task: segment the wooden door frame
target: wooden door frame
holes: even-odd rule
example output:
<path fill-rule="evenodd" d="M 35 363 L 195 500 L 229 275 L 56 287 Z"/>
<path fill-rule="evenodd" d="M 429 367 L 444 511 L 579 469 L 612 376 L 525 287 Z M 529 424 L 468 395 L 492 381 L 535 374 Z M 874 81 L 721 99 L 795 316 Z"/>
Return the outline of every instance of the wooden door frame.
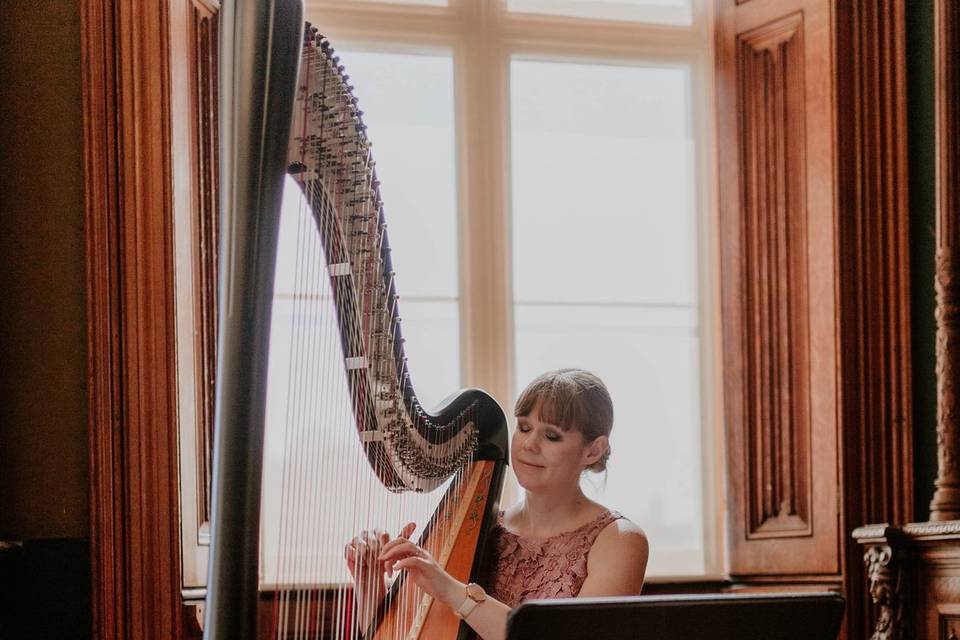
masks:
<path fill-rule="evenodd" d="M 90 508 L 93 638 L 181 638 L 184 628 L 180 570 L 179 508 L 176 379 L 174 346 L 172 228 L 172 171 L 169 1 L 138 3 L 121 0 L 87 0 L 81 3 L 81 44 L 83 106 L 84 210 L 88 351 L 88 413 L 90 452 Z"/>

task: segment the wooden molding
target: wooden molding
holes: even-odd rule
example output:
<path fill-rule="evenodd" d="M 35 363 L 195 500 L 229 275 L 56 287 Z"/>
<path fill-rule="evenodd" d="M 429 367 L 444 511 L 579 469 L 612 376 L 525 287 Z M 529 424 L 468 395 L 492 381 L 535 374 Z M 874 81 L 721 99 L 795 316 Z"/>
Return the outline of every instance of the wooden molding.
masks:
<path fill-rule="evenodd" d="M 960 63 L 957 59 L 960 45 L 960 8 L 951 0 L 938 0 L 935 4 L 935 93 L 936 127 L 936 302 L 937 336 L 936 341 L 938 474 L 935 483 L 936 490 L 931 505 L 931 520 L 960 520 L 960 411 L 956 399 L 960 369 L 960 240 L 960 109 Z"/>
<path fill-rule="evenodd" d="M 173 292 L 176 324 L 175 333 L 181 501 L 182 575 L 184 588 L 195 589 L 205 586 L 209 551 L 210 497 L 217 329 L 218 180 L 219 176 L 217 114 L 218 74 L 217 62 L 218 32 L 218 6 L 202 0 L 175 0 L 171 5 L 171 143 L 174 157 L 180 159 L 173 173 L 173 252 L 177 257 L 174 271 Z"/>
<path fill-rule="evenodd" d="M 748 538 L 811 534 L 810 430 L 808 380 L 808 309 L 805 175 L 804 164 L 804 94 L 802 14 L 794 14 L 741 35 L 738 39 L 738 73 L 741 101 L 741 227 L 744 238 L 741 259 L 745 345 L 744 371 L 746 443 L 744 477 Z"/>
<path fill-rule="evenodd" d="M 122 638 L 127 636 L 125 617 L 116 605 L 125 597 L 122 579 L 125 564 L 115 551 L 122 544 L 121 531 L 116 520 L 122 502 L 122 486 L 116 470 L 121 460 L 119 436 L 121 431 L 119 386 L 119 319 L 117 222 L 119 217 L 116 126 L 117 90 L 114 72 L 114 30 L 112 5 L 108 2 L 87 2 L 82 5 L 81 24 L 83 113 L 84 231 L 85 235 L 88 356 L 88 415 L 90 443 L 90 507 L 93 638 Z"/>
<path fill-rule="evenodd" d="M 217 60 L 218 32 L 217 8 L 204 5 L 194 9 L 192 22 L 195 89 L 191 93 L 196 120 L 194 130 L 197 153 L 196 172 L 196 209 L 194 217 L 194 262 L 197 267 L 194 280 L 196 329 L 197 413 L 197 506 L 200 524 L 210 520 L 210 489 L 212 474 L 212 450 L 214 417 L 217 329 L 219 174 L 218 123 L 217 114 L 218 72 Z"/>
<path fill-rule="evenodd" d="M 179 638 L 183 631 L 180 580 L 178 511 L 176 379 L 173 347 L 170 112 L 168 2 L 140 6 L 114 0 L 92 0 L 83 4 L 81 31 L 83 56 L 85 221 L 87 272 L 89 359 L 89 407 L 94 638 Z"/>
<path fill-rule="evenodd" d="M 839 211 L 838 226 L 838 280 L 842 386 L 842 452 L 841 481 L 845 489 L 842 508 L 845 593 L 849 604 L 846 629 L 848 638 L 864 637 L 869 624 L 864 560 L 848 532 L 867 522 L 905 522 L 913 519 L 913 474 L 908 211 L 905 52 L 905 20 L 903 3 L 895 0 L 854 0 L 837 4 L 837 106 Z"/>

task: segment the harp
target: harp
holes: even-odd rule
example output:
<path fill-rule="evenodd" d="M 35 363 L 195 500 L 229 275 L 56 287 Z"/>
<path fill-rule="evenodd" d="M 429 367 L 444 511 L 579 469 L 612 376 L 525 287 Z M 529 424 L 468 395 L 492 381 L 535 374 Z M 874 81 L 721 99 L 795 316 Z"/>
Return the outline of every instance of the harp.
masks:
<path fill-rule="evenodd" d="M 505 470 L 507 446 L 505 415 L 495 401 L 480 390 L 459 391 L 432 412 L 421 406 L 412 384 L 403 344 L 396 285 L 376 171 L 362 118 L 343 67 L 329 43 L 303 21 L 301 0 L 239 1 L 222 5 L 220 64 L 221 179 L 220 312 L 213 474 L 211 544 L 204 637 L 209 640 L 295 637 L 440 638 L 464 637 L 470 632 L 446 607 L 437 606 L 402 577 L 393 582 L 374 621 L 361 625 L 354 619 L 352 590 L 322 583 L 323 554 L 302 550 L 309 545 L 335 549 L 341 565 L 344 539 L 327 539 L 328 525 L 343 518 L 344 504 L 318 505 L 317 485 L 337 483 L 354 514 L 365 507 L 351 493 L 350 482 L 369 483 L 356 493 L 372 492 L 371 484 L 399 496 L 401 512 L 415 495 L 437 505 L 419 540 L 450 573 L 464 582 L 478 577 Z M 276 277 L 292 263 L 296 273 L 287 311 L 304 316 L 283 346 L 292 355 L 286 387 L 284 442 L 294 470 L 281 478 L 279 493 L 295 513 L 278 539 L 297 551 L 279 562 L 272 578 L 263 576 L 261 526 L 266 424 L 270 419 L 271 354 L 276 353 Z M 285 184 L 292 180 L 298 192 L 296 257 L 277 253 L 284 227 L 281 203 Z M 324 436 L 336 428 L 349 432 L 353 453 L 325 447 Z M 380 526 L 374 514 L 357 528 Z"/>

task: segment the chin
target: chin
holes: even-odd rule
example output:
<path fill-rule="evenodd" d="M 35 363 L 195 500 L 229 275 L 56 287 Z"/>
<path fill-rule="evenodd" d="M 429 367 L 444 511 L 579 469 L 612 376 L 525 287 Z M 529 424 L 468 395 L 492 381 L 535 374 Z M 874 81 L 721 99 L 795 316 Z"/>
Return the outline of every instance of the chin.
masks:
<path fill-rule="evenodd" d="M 522 473 L 516 473 L 515 475 L 520 486 L 527 492 L 536 492 L 544 487 L 544 482 L 539 482 L 535 479 L 528 476 Z"/>

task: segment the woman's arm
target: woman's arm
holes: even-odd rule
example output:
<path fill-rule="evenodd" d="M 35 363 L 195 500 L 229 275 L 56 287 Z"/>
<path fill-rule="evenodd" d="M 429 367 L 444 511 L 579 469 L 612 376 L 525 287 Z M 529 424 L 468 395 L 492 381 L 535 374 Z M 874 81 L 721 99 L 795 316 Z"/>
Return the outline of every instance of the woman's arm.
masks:
<path fill-rule="evenodd" d="M 429 553 L 408 540 L 398 538 L 385 545 L 379 559 L 383 562 L 388 575 L 397 570 L 406 570 L 409 578 L 441 604 L 449 607 L 455 611 L 462 605 L 466 597 L 466 585 L 454 578 L 436 563 L 434 559 Z M 505 604 L 487 595 L 486 599 L 476 605 L 464 620 L 483 640 L 503 640 L 505 636 L 507 616 L 511 609 Z"/>
<path fill-rule="evenodd" d="M 589 551 L 587 569 L 587 576 L 579 593 L 579 597 L 604 596 L 638 595 L 642 589 L 649 552 L 649 545 L 646 537 L 640 527 L 622 517 L 605 527 L 597 537 Z"/>

